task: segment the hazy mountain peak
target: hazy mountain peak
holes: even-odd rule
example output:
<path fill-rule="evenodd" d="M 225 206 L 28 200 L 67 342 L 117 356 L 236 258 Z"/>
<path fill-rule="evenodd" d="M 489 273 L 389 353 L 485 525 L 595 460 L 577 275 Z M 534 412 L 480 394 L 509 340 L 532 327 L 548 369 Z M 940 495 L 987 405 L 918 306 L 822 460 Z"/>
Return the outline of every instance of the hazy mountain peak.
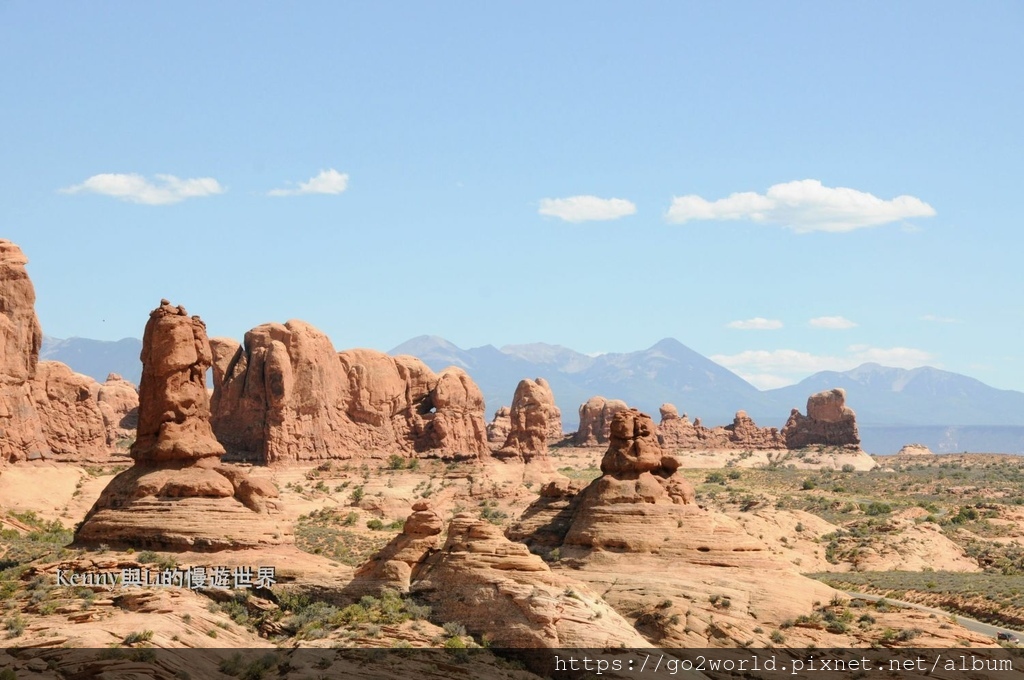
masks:
<path fill-rule="evenodd" d="M 442 350 L 453 351 L 460 351 L 462 350 L 449 341 L 442 337 L 434 335 L 421 335 L 405 341 L 388 352 L 393 355 L 398 354 L 410 354 L 415 355 L 419 352 Z"/>

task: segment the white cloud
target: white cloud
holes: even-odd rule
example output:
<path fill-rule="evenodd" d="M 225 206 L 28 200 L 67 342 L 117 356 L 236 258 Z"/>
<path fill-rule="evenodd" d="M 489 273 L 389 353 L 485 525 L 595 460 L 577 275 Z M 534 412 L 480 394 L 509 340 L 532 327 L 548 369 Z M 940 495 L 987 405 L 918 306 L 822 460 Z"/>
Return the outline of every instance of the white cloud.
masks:
<path fill-rule="evenodd" d="M 555 199 L 547 198 L 540 200 L 539 214 L 557 217 L 565 221 L 576 223 L 588 221 L 602 221 L 616 219 L 636 213 L 636 205 L 629 200 L 617 198 L 606 199 L 589 195 L 582 195 Z"/>
<path fill-rule="evenodd" d="M 913 196 L 903 195 L 887 200 L 854 189 L 841 187 L 825 187 L 819 180 L 807 179 L 772 185 L 764 195 L 751 192 L 735 193 L 726 198 L 710 201 L 696 195 L 674 197 L 666 216 L 668 221 L 678 223 L 699 220 L 745 220 L 783 225 L 799 233 L 819 231 L 830 232 L 848 232 L 860 228 L 875 226 L 914 217 L 934 216 L 936 212 L 930 205 Z"/>
<path fill-rule="evenodd" d="M 756 317 L 751 319 L 732 321 L 725 325 L 729 328 L 744 330 L 775 330 L 783 327 L 783 323 L 779 320 L 773 320 L 760 317 Z"/>
<path fill-rule="evenodd" d="M 919 316 L 919 320 L 932 322 L 943 323 L 960 323 L 960 320 L 955 318 L 939 316 L 930 314 L 927 314 L 920 317 Z"/>
<path fill-rule="evenodd" d="M 817 328 L 836 330 L 841 330 L 856 327 L 858 324 L 842 316 L 823 316 L 814 318 L 809 321 L 810 325 Z"/>
<path fill-rule="evenodd" d="M 85 193 L 94 193 L 113 197 L 129 202 L 150 205 L 163 205 L 176 203 L 189 198 L 202 197 L 224 193 L 225 189 L 213 177 L 181 179 L 173 175 L 161 174 L 155 175 L 155 181 L 151 181 L 138 174 L 103 173 L 91 176 L 80 184 L 64 188 L 61 192 L 70 194 Z"/>
<path fill-rule="evenodd" d="M 346 190 L 349 178 L 348 173 L 341 173 L 332 168 L 323 170 L 317 175 L 304 182 L 299 183 L 298 187 L 293 189 L 287 188 L 274 189 L 268 192 L 269 196 L 281 197 L 287 196 L 317 194 L 334 195 L 342 193 Z"/>
<path fill-rule="evenodd" d="M 865 345 L 850 345 L 844 355 L 818 355 L 793 349 L 765 350 L 748 350 L 732 355 L 714 354 L 710 359 L 736 373 L 760 389 L 768 389 L 793 384 L 810 375 L 822 371 L 847 371 L 865 363 L 873 362 L 887 366 L 908 369 L 930 364 L 936 359 L 935 355 L 920 349 L 900 347 L 886 348 L 877 348 Z"/>

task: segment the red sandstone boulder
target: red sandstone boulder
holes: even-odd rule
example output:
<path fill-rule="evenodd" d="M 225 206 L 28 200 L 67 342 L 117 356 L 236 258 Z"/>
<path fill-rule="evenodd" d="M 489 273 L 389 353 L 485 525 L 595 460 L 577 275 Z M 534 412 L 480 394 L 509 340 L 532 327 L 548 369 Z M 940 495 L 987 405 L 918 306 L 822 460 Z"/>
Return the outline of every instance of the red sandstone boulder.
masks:
<path fill-rule="evenodd" d="M 99 386 L 94 379 L 74 372 L 63 363 L 46 361 L 38 364 L 35 377 L 31 383 L 33 405 L 38 416 L 49 452 L 48 458 L 69 461 L 101 461 L 109 458 L 108 432 L 98 399 Z"/>
<path fill-rule="evenodd" d="M 511 427 L 510 409 L 506 406 L 501 406 L 495 413 L 492 422 L 487 425 L 487 440 L 491 443 L 504 443 L 508 437 Z"/>
<path fill-rule="evenodd" d="M 276 512 L 277 489 L 267 480 L 251 478 L 238 468 L 223 466 L 218 459 L 225 451 L 213 435 L 205 376 L 213 358 L 203 322 L 196 316 L 189 317 L 183 307 L 175 307 L 165 300 L 152 312 L 144 333 L 137 438 L 131 448 L 134 466 L 116 476 L 104 490 L 75 535 L 78 543 L 90 545 L 102 543 L 169 550 L 219 550 L 279 543 L 288 528 L 276 522 L 256 519 Z"/>
<path fill-rule="evenodd" d="M 395 454 L 409 456 L 474 457 L 487 453 L 482 392 L 461 369 L 449 368 L 436 375 L 422 361 L 410 356 L 393 357 L 375 350 L 357 349 L 336 353 L 328 337 L 305 322 L 293 320 L 283 324 L 264 324 L 246 333 L 244 345 L 228 339 L 213 338 L 214 392 L 212 403 L 214 431 L 232 456 L 265 463 Z"/>
<path fill-rule="evenodd" d="M 0 433 L 0 461 L 15 461 L 48 458 L 50 453 L 32 398 L 30 381 L 35 377 L 42 337 L 42 332 L 34 309 L 35 295 L 34 288 L 25 269 L 27 259 L 18 246 L 7 240 L 0 239 Z"/>
<path fill-rule="evenodd" d="M 547 453 L 549 444 L 560 441 L 563 437 L 560 411 L 556 406 L 553 394 L 547 381 L 541 377 L 535 380 L 525 379 L 519 383 L 515 392 L 510 410 L 510 429 L 502 450 L 505 454 L 517 454 L 527 461 L 533 457 Z"/>
<path fill-rule="evenodd" d="M 578 429 L 573 438 L 573 444 L 577 446 L 591 446 L 606 445 L 610 439 L 610 426 L 615 414 L 628 409 L 626 403 L 620 400 L 608 400 L 600 396 L 594 396 L 579 408 L 579 424 Z"/>
<path fill-rule="evenodd" d="M 103 417 L 106 431 L 108 448 L 117 448 L 134 440 L 138 424 L 138 415 L 139 395 L 136 386 L 115 373 L 110 373 L 103 384 L 99 385 L 97 396 L 99 409 Z"/>
<path fill-rule="evenodd" d="M 798 449 L 816 445 L 855 448 L 859 448 L 860 441 L 854 411 L 845 405 L 845 390 L 837 388 L 832 390 L 820 392 L 809 397 L 807 404 L 808 416 L 803 416 L 797 409 L 793 409 L 790 417 L 781 433 L 787 447 L 791 449 Z"/>
<path fill-rule="evenodd" d="M 702 425 L 699 418 L 691 423 L 685 414 L 679 416 L 676 407 L 671 404 L 663 404 L 660 410 L 662 418 L 657 436 L 662 445 L 673 450 L 712 450 L 731 449 L 754 450 L 768 449 L 772 450 L 785 448 L 784 438 L 776 428 L 761 428 L 743 411 L 738 411 L 732 424 L 722 427 L 709 428 Z"/>

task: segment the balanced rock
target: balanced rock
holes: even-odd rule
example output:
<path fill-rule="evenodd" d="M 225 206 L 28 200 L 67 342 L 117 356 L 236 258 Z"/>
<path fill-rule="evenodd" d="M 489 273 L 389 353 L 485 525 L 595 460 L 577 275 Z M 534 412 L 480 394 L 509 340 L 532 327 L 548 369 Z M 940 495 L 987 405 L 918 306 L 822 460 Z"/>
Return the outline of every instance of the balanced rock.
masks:
<path fill-rule="evenodd" d="M 807 399 L 807 416 L 803 416 L 797 409 L 793 409 L 789 418 L 781 433 L 788 449 L 798 449 L 819 445 L 837 447 L 859 448 L 860 441 L 854 411 L 845 405 L 845 390 L 838 388 L 814 394 Z"/>
<path fill-rule="evenodd" d="M 545 379 L 538 378 L 534 380 L 526 379 L 520 381 L 515 392 L 510 410 L 510 429 L 502 450 L 506 455 L 517 454 L 527 461 L 535 456 L 547 454 L 549 444 L 562 440 L 561 412 L 556 405 L 551 388 Z"/>
<path fill-rule="evenodd" d="M 285 528 L 258 520 L 258 515 L 276 512 L 277 489 L 267 480 L 248 477 L 241 469 L 222 465 L 219 460 L 225 451 L 213 435 L 205 376 L 213 358 L 203 321 L 164 300 L 151 314 L 143 338 L 138 432 L 130 453 L 136 464 L 110 481 L 76 533 L 76 541 L 82 544 L 102 543 L 169 550 L 214 550 L 257 546 L 279 542 Z"/>
<path fill-rule="evenodd" d="M 492 420 L 487 426 L 487 440 L 491 443 L 499 443 L 503 444 L 507 439 L 511 428 L 511 422 L 510 409 L 506 406 L 502 406 L 496 411 Z"/>
<path fill-rule="evenodd" d="M 610 429 L 612 420 L 616 413 L 629 409 L 626 403 L 620 400 L 609 400 L 599 395 L 591 398 L 579 408 L 579 424 L 578 429 L 573 438 L 573 444 L 577 446 L 591 446 L 606 445 L 610 438 Z"/>
<path fill-rule="evenodd" d="M 248 331 L 242 345 L 231 339 L 212 339 L 214 360 L 213 428 L 232 456 L 267 463 L 399 453 L 408 456 L 423 454 L 445 457 L 476 456 L 487 454 L 483 394 L 463 370 L 452 367 L 436 375 L 422 361 L 410 356 L 393 357 L 370 349 L 355 349 L 337 353 L 325 334 L 305 322 L 293 320 L 283 324 L 265 324 Z"/>

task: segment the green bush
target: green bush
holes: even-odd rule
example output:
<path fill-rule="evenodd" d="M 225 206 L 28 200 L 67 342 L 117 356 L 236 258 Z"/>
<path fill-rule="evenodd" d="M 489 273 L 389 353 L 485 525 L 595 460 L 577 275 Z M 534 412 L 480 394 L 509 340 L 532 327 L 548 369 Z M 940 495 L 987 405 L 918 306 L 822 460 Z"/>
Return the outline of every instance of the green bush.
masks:
<path fill-rule="evenodd" d="M 153 638 L 153 630 L 145 630 L 143 631 L 138 631 L 130 633 L 124 638 L 123 643 L 127 645 L 149 641 Z"/>

